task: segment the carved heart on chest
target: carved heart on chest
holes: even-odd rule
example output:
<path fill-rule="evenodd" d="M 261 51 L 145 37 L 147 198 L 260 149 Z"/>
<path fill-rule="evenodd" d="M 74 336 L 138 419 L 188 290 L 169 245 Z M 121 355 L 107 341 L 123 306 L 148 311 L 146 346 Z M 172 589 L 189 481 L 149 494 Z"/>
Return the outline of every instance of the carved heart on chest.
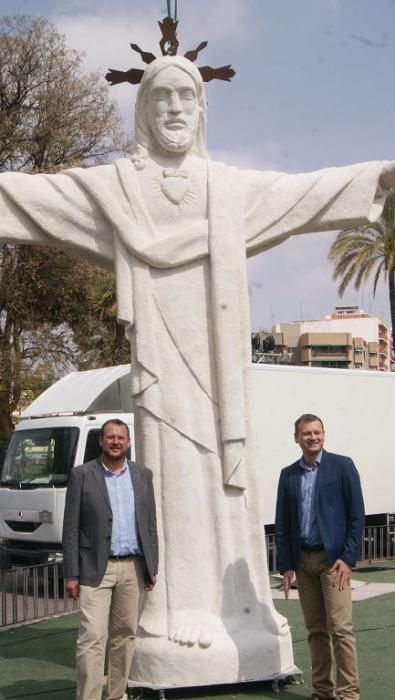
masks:
<path fill-rule="evenodd" d="M 179 170 L 167 169 L 163 171 L 163 179 L 161 183 L 161 188 L 166 197 L 174 204 L 180 204 L 184 198 L 189 188 L 188 175 L 187 171 Z"/>

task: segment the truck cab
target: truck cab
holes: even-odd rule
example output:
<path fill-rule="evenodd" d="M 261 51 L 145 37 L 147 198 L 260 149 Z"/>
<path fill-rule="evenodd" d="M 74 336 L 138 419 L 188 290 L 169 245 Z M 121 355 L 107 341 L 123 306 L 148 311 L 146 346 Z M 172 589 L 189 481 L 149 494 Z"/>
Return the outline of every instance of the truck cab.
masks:
<path fill-rule="evenodd" d="M 101 424 L 112 418 L 120 418 L 130 427 L 132 442 L 130 458 L 134 459 L 134 442 L 133 417 L 129 386 L 130 380 L 130 365 L 71 373 L 57 382 L 40 396 L 24 411 L 12 437 L 2 465 L 0 487 L 0 536 L 2 560 L 9 565 L 45 563 L 62 559 L 61 541 L 66 490 L 71 468 L 95 458 L 100 455 L 99 438 Z"/>

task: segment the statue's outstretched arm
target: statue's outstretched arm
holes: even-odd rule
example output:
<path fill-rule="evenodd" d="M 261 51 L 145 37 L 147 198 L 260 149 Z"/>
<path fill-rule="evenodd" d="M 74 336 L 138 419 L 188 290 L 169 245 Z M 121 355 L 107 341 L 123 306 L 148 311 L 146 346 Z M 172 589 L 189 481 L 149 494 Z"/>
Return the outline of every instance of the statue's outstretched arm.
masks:
<path fill-rule="evenodd" d="M 47 245 L 71 252 L 104 266 L 110 265 L 113 255 L 112 236 L 111 228 L 87 192 L 65 172 L 55 175 L 30 175 L 18 173 L 4 173 L 0 175 L 0 241 L 5 242 L 14 242 L 37 245 Z"/>
<path fill-rule="evenodd" d="M 395 161 L 389 161 L 384 163 L 380 175 L 379 184 L 383 191 L 387 192 L 391 189 L 395 189 Z"/>
<path fill-rule="evenodd" d="M 279 244 L 291 235 L 314 232 L 335 230 L 357 226 L 376 219 L 381 213 L 387 191 L 395 179 L 395 165 L 387 162 L 371 162 L 336 168 L 331 168 L 310 173 L 297 174 L 245 172 L 241 173 L 244 186 L 246 207 L 245 211 L 247 255 L 253 255 Z"/>

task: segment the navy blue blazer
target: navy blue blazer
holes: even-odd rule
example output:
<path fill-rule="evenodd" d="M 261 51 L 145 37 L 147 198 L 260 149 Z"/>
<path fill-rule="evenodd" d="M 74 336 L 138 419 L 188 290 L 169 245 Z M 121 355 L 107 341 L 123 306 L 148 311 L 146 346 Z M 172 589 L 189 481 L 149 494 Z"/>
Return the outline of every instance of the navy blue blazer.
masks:
<path fill-rule="evenodd" d="M 340 558 L 353 567 L 360 557 L 361 542 L 365 521 L 364 505 L 358 472 L 352 460 L 348 457 L 323 451 L 316 482 L 314 506 L 320 532 L 328 561 L 332 564 Z M 281 471 L 278 488 L 276 511 L 275 532 L 277 552 L 277 562 L 280 573 L 290 570 L 296 571 L 299 564 L 301 548 L 301 467 L 299 460 Z"/>

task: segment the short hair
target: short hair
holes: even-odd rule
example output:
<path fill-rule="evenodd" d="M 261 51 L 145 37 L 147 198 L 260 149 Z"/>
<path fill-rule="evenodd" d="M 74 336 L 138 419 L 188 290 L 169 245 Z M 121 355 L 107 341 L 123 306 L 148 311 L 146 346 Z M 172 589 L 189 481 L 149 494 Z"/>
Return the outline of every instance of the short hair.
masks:
<path fill-rule="evenodd" d="M 322 419 L 318 416 L 314 414 L 305 413 L 307 414 L 302 414 L 295 422 L 295 434 L 299 433 L 298 432 L 299 426 L 304 423 L 308 423 L 316 421 L 320 422 L 321 426 L 324 431 L 324 425 Z"/>
<path fill-rule="evenodd" d="M 126 429 L 128 438 L 130 438 L 130 432 L 129 427 L 125 422 L 118 418 L 114 418 L 108 420 L 103 423 L 100 429 L 100 435 L 103 439 L 106 426 L 110 424 L 115 424 L 119 426 L 124 426 Z"/>

